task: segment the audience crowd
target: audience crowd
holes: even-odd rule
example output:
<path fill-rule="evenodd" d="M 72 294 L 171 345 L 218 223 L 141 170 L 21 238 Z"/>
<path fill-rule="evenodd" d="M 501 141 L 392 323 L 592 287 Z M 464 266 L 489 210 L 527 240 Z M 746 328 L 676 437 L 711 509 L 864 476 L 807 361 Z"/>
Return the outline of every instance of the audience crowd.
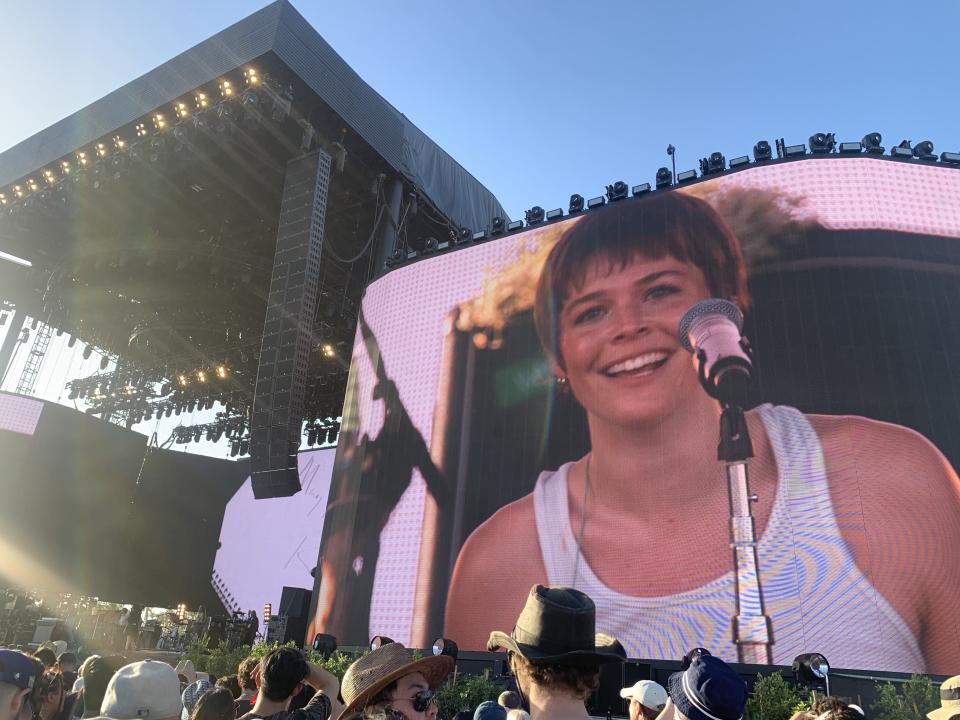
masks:
<path fill-rule="evenodd" d="M 323 668 L 309 662 L 300 650 L 281 646 L 260 659 L 249 657 L 239 664 L 236 674 L 216 679 L 197 671 L 188 659 L 174 667 L 157 659 L 129 662 L 120 655 L 90 655 L 79 665 L 77 654 L 44 646 L 32 653 L 0 647 L 0 720 L 76 720 L 87 718 L 110 720 L 437 720 L 436 693 L 454 669 L 454 659 L 444 655 L 420 657 L 399 643 L 387 643 L 355 660 L 341 680 Z M 601 666 L 625 662 L 625 650 L 615 638 L 595 632 L 595 605 L 588 596 L 572 588 L 533 586 L 512 632 L 493 631 L 488 640 L 488 650 L 504 650 L 517 687 L 447 720 L 588 720 L 587 699 L 598 688 Z M 620 690 L 620 696 L 629 703 L 629 720 L 743 720 L 748 698 L 747 685 L 731 667 L 702 648 L 685 657 L 682 670 L 670 676 L 667 687 L 646 679 Z M 847 700 L 829 696 L 819 698 L 811 711 L 798 711 L 788 720 L 865 720 L 864 710 Z M 928 713 L 929 720 L 960 720 L 960 675 L 940 685 L 941 706 Z"/>

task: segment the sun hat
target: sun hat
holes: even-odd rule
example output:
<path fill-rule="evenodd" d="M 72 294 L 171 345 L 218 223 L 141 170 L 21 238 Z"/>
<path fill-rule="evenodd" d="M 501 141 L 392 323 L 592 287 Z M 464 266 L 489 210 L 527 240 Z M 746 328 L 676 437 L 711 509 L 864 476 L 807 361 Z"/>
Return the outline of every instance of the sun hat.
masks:
<path fill-rule="evenodd" d="M 668 696 L 665 688 L 652 680 L 640 680 L 632 686 L 627 688 L 621 689 L 620 694 L 621 698 L 635 700 L 644 706 L 652 710 L 661 711 L 666 704 Z"/>
<path fill-rule="evenodd" d="M 180 692 L 180 682 L 174 669 L 164 662 L 152 660 L 147 660 L 129 664 L 119 669 L 112 677 L 108 683 L 100 709 L 100 714 L 114 720 L 165 720 L 169 718 L 179 718 L 182 707 Z"/>
<path fill-rule="evenodd" d="M 596 608 L 592 599 L 581 591 L 566 587 L 547 587 L 538 584 L 532 587 L 512 633 L 497 631 L 491 632 L 487 645 L 488 650 L 505 649 L 519 654 L 528 659 L 570 666 L 592 665 L 625 661 L 626 654 L 621 644 L 613 637 L 596 632 Z"/>
<path fill-rule="evenodd" d="M 349 667 L 344 675 L 341 685 L 341 691 L 346 707 L 339 717 L 344 719 L 363 710 L 376 695 L 393 682 L 407 675 L 419 672 L 424 676 L 431 690 L 436 690 L 453 669 L 454 661 L 452 657 L 442 655 L 430 656 L 415 660 L 412 652 L 399 643 L 394 642 L 385 644 L 360 658 Z"/>
<path fill-rule="evenodd" d="M 940 693 L 941 707 L 933 710 L 927 713 L 928 720 L 949 720 L 954 714 L 960 714 L 960 674 L 949 678 L 942 683 L 940 687 Z"/>
<path fill-rule="evenodd" d="M 718 658 L 708 655 L 703 655 L 693 660 L 687 670 L 671 675 L 668 682 L 670 695 L 679 712 L 689 720 L 740 720 L 743 716 L 748 694 L 746 684 L 728 664 Z"/>
<path fill-rule="evenodd" d="M 181 699 L 183 706 L 181 713 L 181 720 L 188 720 L 201 696 L 212 689 L 214 687 L 207 678 L 199 678 L 186 687 L 181 695 Z"/>

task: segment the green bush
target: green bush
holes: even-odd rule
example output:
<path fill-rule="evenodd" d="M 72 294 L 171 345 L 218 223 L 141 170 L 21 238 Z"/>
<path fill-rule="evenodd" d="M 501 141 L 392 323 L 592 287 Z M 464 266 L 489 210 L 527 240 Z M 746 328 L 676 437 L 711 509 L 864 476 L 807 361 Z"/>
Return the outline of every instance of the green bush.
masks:
<path fill-rule="evenodd" d="M 270 644 L 259 642 L 252 647 L 243 646 L 231 649 L 224 641 L 211 648 L 206 638 L 193 641 L 185 651 L 184 656 L 192 661 L 196 670 L 210 673 L 220 677 L 226 675 L 236 674 L 240 662 L 249 656 L 262 658 L 281 645 L 276 643 Z M 346 670 L 359 656 L 338 651 L 332 654 L 328 659 L 324 660 L 321 654 L 308 647 L 305 651 L 308 660 L 324 668 L 341 679 Z M 295 642 L 291 641 L 284 646 L 296 648 Z"/>
<path fill-rule="evenodd" d="M 810 708 L 809 699 L 806 692 L 784 678 L 779 671 L 767 676 L 758 676 L 746 707 L 746 717 L 750 720 L 785 720 L 799 710 L 806 710 Z"/>
<path fill-rule="evenodd" d="M 928 676 L 914 674 L 906 681 L 897 685 L 890 682 L 878 683 L 876 687 L 878 698 L 870 707 L 873 717 L 877 720 L 926 720 L 926 714 L 940 705 L 938 691 Z"/>
<path fill-rule="evenodd" d="M 490 680 L 488 671 L 481 675 L 460 675 L 454 672 L 446 683 L 439 688 L 436 697 L 439 720 L 451 720 L 457 712 L 464 710 L 474 711 L 479 704 L 488 700 L 496 701 L 503 688 Z"/>

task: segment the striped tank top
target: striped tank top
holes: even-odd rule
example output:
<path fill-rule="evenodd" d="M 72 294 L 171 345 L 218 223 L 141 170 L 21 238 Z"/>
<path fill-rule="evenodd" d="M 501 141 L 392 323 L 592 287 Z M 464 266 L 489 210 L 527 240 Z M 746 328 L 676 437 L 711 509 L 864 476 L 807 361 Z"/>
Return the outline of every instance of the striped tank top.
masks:
<path fill-rule="evenodd" d="M 774 664 L 789 665 L 796 655 L 806 652 L 822 652 L 836 668 L 878 668 L 889 671 L 925 672 L 925 662 L 917 640 L 900 616 L 859 570 L 843 539 L 833 511 L 821 445 L 816 432 L 802 413 L 791 407 L 765 405 L 757 408 L 774 452 L 779 475 L 777 494 L 768 523 L 758 543 L 759 568 L 766 613 L 772 618 Z M 576 587 L 591 596 L 597 605 L 597 630 L 618 637 L 631 658 L 678 659 L 693 647 L 702 646 L 729 662 L 737 659 L 730 623 L 734 612 L 735 577 L 732 570 L 700 588 L 665 597 L 637 597 L 621 594 L 602 584 L 582 556 L 576 570 Z M 571 585 L 577 558 L 577 541 L 570 526 L 567 483 L 570 462 L 557 470 L 541 473 L 534 490 L 535 516 L 542 556 L 549 585 Z M 637 558 L 637 572 L 648 558 Z"/>

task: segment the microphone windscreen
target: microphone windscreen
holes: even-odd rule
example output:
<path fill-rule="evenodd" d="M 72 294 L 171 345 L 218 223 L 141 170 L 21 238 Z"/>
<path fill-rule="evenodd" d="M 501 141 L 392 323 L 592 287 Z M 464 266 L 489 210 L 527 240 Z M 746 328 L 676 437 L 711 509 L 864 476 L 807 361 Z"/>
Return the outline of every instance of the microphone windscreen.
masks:
<path fill-rule="evenodd" d="M 691 328 L 695 322 L 701 318 L 712 315 L 720 315 L 725 317 L 735 324 L 739 332 L 743 329 L 743 315 L 740 309 L 733 303 L 724 299 L 713 298 L 699 301 L 686 312 L 679 323 L 678 332 L 678 338 L 682 346 L 689 352 L 695 352 L 689 337 Z"/>

